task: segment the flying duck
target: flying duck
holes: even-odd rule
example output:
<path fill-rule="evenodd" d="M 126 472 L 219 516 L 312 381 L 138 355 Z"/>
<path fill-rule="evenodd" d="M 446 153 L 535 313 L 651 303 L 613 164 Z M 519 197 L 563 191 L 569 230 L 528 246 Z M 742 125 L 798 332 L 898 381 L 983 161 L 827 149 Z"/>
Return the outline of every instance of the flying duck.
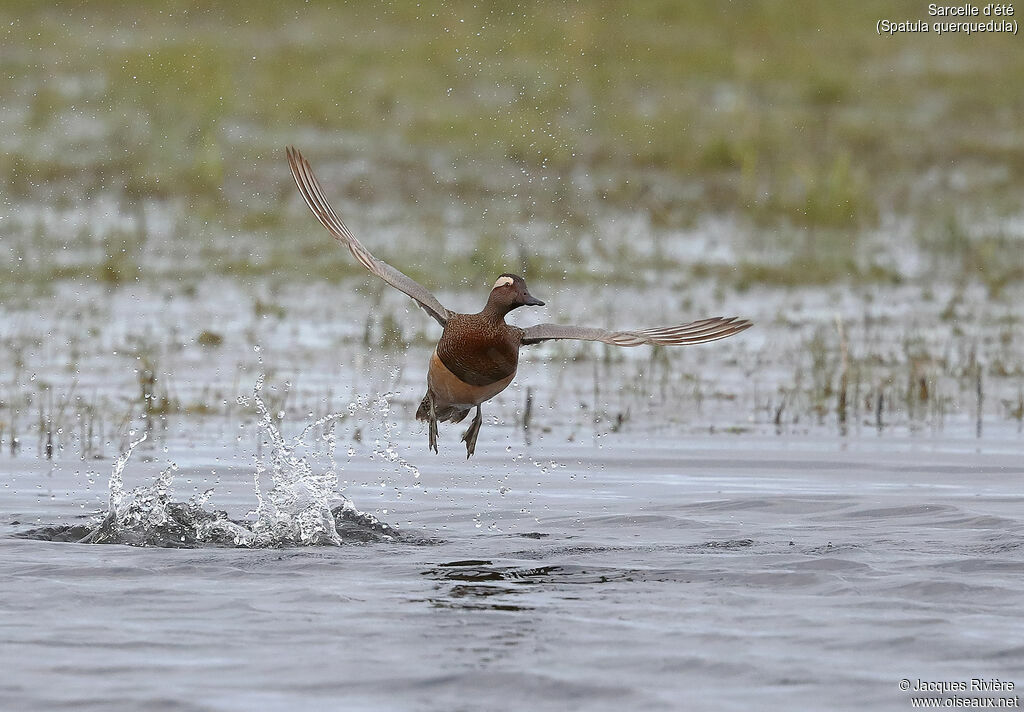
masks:
<path fill-rule="evenodd" d="M 520 347 L 555 339 L 598 341 L 617 346 L 637 346 L 643 344 L 684 345 L 704 343 L 728 337 L 749 328 L 753 324 L 746 319 L 715 317 L 677 326 L 620 331 L 547 323 L 521 328 L 506 323 L 504 318 L 510 311 L 523 306 L 544 306 L 543 302 L 531 295 L 523 278 L 513 274 L 502 274 L 496 280 L 481 311 L 473 314 L 458 313 L 445 308 L 430 291 L 397 269 L 373 256 L 353 235 L 327 201 L 309 163 L 296 148 L 287 147 L 287 156 L 293 178 L 304 200 L 319 222 L 370 272 L 411 298 L 443 327 L 443 332 L 431 356 L 427 373 L 427 390 L 416 412 L 416 419 L 428 422 L 428 446 L 437 453 L 437 422 L 460 423 L 474 407 L 476 416 L 462 437 L 467 449 L 467 458 L 473 455 L 482 421 L 481 404 L 497 395 L 510 384 L 516 374 Z"/>

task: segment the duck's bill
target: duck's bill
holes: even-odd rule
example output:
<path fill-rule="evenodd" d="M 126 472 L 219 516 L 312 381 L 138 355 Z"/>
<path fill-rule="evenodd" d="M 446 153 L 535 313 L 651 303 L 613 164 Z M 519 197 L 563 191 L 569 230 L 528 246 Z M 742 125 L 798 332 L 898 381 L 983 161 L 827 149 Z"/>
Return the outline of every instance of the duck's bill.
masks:
<path fill-rule="evenodd" d="M 523 305 L 536 306 L 543 306 L 546 304 L 542 301 L 537 299 L 528 293 L 526 293 L 526 299 Z"/>

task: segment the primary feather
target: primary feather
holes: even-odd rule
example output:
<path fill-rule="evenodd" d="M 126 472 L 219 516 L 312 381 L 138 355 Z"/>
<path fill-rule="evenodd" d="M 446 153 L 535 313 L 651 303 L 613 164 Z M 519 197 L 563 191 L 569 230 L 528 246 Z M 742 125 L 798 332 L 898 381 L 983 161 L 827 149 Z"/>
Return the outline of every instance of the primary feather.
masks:
<path fill-rule="evenodd" d="M 525 328 L 521 344 L 530 345 L 553 339 L 566 339 L 596 341 L 626 347 L 647 344 L 676 345 L 688 345 L 708 342 L 728 337 L 749 328 L 753 324 L 745 319 L 714 317 L 682 325 L 634 330 L 611 331 L 606 329 L 554 324 L 541 324 Z"/>
<path fill-rule="evenodd" d="M 444 327 L 451 314 L 430 291 L 397 269 L 373 256 L 352 234 L 328 202 L 310 165 L 298 150 L 293 147 L 287 147 L 287 156 L 292 175 L 304 200 L 317 219 L 337 240 L 347 247 L 360 264 L 387 283 L 411 297 L 431 316 Z"/>

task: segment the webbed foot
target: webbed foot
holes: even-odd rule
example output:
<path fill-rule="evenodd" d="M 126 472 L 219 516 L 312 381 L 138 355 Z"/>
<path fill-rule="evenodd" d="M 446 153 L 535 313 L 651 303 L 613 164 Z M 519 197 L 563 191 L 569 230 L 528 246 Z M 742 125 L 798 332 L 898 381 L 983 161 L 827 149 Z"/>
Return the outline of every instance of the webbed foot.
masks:
<path fill-rule="evenodd" d="M 428 441 L 428 448 L 433 450 L 437 455 L 438 451 L 437 438 L 438 440 L 438 427 L 433 398 L 428 395 L 430 405 L 429 410 Z"/>
<path fill-rule="evenodd" d="M 482 422 L 481 408 L 477 404 L 475 417 L 469 427 L 462 436 L 462 441 L 466 443 L 467 451 L 467 459 L 475 453 L 475 447 Z"/>

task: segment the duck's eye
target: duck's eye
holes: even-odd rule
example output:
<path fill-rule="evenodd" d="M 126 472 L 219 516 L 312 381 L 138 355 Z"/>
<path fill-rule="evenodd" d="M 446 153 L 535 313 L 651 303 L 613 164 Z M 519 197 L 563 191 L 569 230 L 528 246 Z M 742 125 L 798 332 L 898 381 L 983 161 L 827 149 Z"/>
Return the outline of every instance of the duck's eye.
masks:
<path fill-rule="evenodd" d="M 503 277 L 499 277 L 492 288 L 493 289 L 503 286 L 512 284 L 514 280 L 510 277 L 506 276 L 501 276 Z"/>

